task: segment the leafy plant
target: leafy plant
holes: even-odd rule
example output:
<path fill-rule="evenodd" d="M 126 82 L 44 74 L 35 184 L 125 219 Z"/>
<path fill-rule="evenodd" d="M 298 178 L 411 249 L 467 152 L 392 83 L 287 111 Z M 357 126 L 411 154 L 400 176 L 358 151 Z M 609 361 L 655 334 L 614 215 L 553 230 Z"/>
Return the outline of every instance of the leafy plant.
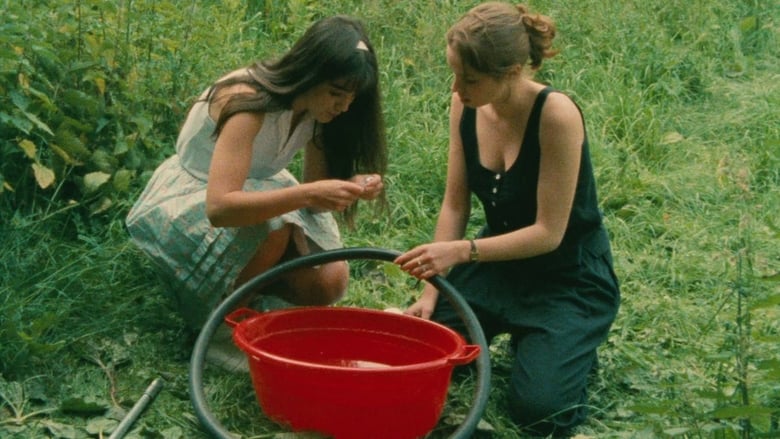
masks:
<path fill-rule="evenodd" d="M 189 402 L 187 375 L 194 334 L 185 331 L 149 261 L 128 242 L 122 218 L 157 164 L 172 152 L 177 130 L 190 103 L 216 76 L 254 59 L 280 53 L 315 18 L 336 13 L 356 14 L 365 20 L 379 55 L 390 152 L 390 171 L 385 179 L 391 209 L 380 219 L 361 212 L 356 229 L 344 232 L 345 245 L 405 249 L 431 238 L 444 186 L 450 73 L 444 61 L 443 32 L 474 2 L 320 1 L 78 0 L 74 2 L 0 1 L 0 417 L 0 437 L 99 437 L 110 429 L 154 377 L 164 374 L 167 386 L 131 433 L 134 437 L 205 438 Z M 777 79 L 779 4 L 754 0 L 736 2 L 629 0 L 619 2 L 555 0 L 529 6 L 557 19 L 561 55 L 546 62 L 539 78 L 572 95 L 584 111 L 603 208 L 624 300 L 591 382 L 590 417 L 580 436 L 604 438 L 756 438 L 778 436 L 780 316 L 780 227 L 776 205 L 780 205 L 780 84 Z M 208 369 L 206 390 L 217 417 L 232 429 L 253 437 L 295 437 L 261 415 L 247 377 Z M 351 263 L 353 281 L 341 306 L 402 307 L 414 300 L 420 289 L 391 263 Z M 511 363 L 505 338 L 492 344 L 494 388 L 477 437 L 523 438 L 505 412 L 504 393 Z M 472 396 L 473 379 L 454 381 L 442 421 L 431 437 L 444 437 L 457 426 Z M 472 231 L 482 214 L 476 206 Z"/>
<path fill-rule="evenodd" d="M 44 217 L 54 212 L 74 208 L 86 214 L 98 214 L 127 199 L 136 179 L 170 153 L 180 121 L 195 90 L 190 89 L 192 70 L 182 70 L 182 54 L 201 23 L 193 23 L 191 15 L 183 15 L 178 2 L 139 1 L 119 3 L 85 1 L 48 3 L 34 1 L 6 2 L 2 31 L 5 49 L 0 52 L 0 133 L 0 196 L 8 208 Z M 172 32 L 162 37 L 156 31 L 164 26 Z M 188 7 L 191 13 L 202 5 L 192 1 Z"/>

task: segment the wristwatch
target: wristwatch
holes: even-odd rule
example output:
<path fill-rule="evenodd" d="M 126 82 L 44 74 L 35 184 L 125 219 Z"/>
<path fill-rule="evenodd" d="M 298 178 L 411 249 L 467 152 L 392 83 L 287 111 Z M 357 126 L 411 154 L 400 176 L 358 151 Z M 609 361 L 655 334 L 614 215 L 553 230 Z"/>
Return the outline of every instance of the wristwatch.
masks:
<path fill-rule="evenodd" d="M 469 240 L 470 244 L 470 262 L 475 262 L 479 261 L 479 252 L 477 248 L 474 240 L 472 239 L 473 240 Z"/>

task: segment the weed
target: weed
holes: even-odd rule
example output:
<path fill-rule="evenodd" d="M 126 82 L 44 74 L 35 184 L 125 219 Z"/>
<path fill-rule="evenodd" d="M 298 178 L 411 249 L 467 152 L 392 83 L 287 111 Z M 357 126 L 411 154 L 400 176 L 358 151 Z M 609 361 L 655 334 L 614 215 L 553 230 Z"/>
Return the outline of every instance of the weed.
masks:
<path fill-rule="evenodd" d="M 131 2 L 3 2 L 3 41 L 10 43 L 0 54 L 0 182 L 0 437 L 97 437 L 111 430 L 151 380 L 163 374 L 167 386 L 138 421 L 132 434 L 171 438 L 205 437 L 189 402 L 187 375 L 194 335 L 185 331 L 149 261 L 128 242 L 122 219 L 156 164 L 172 152 L 176 131 L 191 100 L 213 77 L 255 59 L 281 53 L 314 18 L 335 13 L 356 14 L 366 21 L 380 59 L 391 167 L 385 180 L 391 209 L 380 219 L 361 213 L 356 229 L 344 232 L 346 246 L 405 249 L 431 238 L 444 187 L 450 74 L 444 61 L 443 32 L 475 2 L 314 1 L 184 2 L 138 0 Z M 769 2 L 554 0 L 529 4 L 558 21 L 560 55 L 547 63 L 538 77 L 575 97 L 585 115 L 604 213 L 623 290 L 623 303 L 591 381 L 591 419 L 581 429 L 582 436 L 605 438 L 738 438 L 779 437 L 780 325 L 780 222 L 780 89 L 777 70 L 779 5 Z M 273 437 L 286 431 L 262 416 L 247 377 L 207 369 L 206 392 L 218 419 L 248 437 Z M 390 263 L 364 261 L 351 263 L 353 280 L 342 306 L 380 308 L 408 306 L 419 293 L 412 280 Z M 504 338 L 493 342 L 493 392 L 476 437 L 523 438 L 508 418 L 503 400 L 510 362 Z M 460 423 L 473 395 L 473 377 L 454 379 L 441 423 L 431 437 L 445 437 Z"/>

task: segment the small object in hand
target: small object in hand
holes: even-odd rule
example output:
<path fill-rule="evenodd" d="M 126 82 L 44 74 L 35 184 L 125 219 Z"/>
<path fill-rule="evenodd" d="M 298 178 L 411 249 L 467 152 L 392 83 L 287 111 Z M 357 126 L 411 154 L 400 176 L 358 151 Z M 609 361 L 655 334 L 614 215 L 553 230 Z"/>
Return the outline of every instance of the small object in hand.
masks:
<path fill-rule="evenodd" d="M 373 181 L 373 177 L 371 176 L 364 178 L 363 182 L 363 186 L 365 186 L 372 182 Z"/>
<path fill-rule="evenodd" d="M 403 314 L 403 312 L 401 309 L 394 307 L 391 307 L 384 309 L 384 311 L 385 312 L 396 314 Z"/>

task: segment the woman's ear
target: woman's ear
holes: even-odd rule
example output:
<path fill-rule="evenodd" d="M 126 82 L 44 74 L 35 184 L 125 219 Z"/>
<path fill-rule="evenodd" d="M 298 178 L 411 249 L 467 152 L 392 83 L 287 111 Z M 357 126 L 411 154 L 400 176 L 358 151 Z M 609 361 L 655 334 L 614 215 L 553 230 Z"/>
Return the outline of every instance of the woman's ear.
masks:
<path fill-rule="evenodd" d="M 513 77 L 521 75 L 523 72 L 523 66 L 520 64 L 514 64 L 506 73 L 507 77 Z"/>

